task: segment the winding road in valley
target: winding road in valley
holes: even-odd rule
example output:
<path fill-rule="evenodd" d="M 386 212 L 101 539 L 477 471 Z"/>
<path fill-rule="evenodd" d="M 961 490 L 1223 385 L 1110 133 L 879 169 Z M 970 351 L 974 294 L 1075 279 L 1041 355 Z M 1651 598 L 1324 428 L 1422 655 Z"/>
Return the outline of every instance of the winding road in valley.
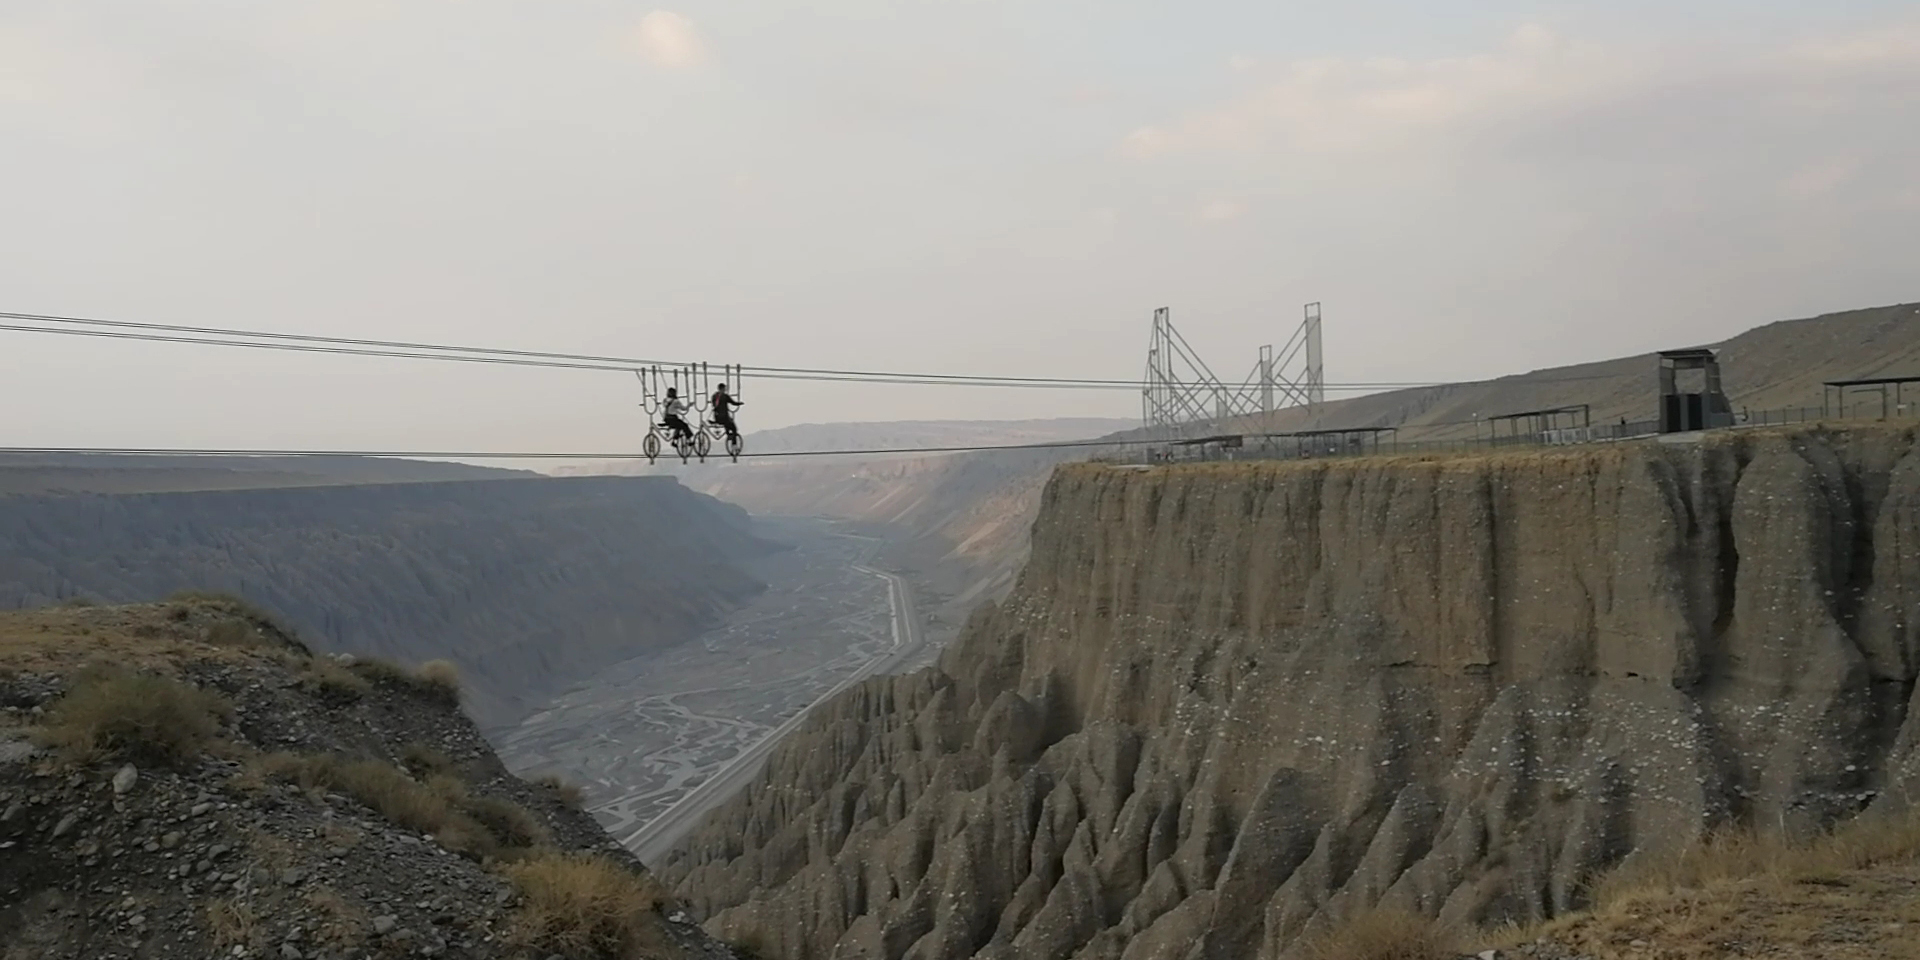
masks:
<path fill-rule="evenodd" d="M 893 645 L 886 654 L 873 660 L 823 694 L 815 703 L 778 726 L 731 760 L 699 786 L 687 793 L 676 804 L 623 839 L 623 843 L 645 863 L 650 864 L 667 852 L 678 839 L 699 822 L 705 814 L 737 793 L 761 770 L 775 745 L 804 721 L 812 708 L 867 678 L 879 674 L 919 653 L 923 644 L 921 622 L 914 608 L 911 585 L 898 575 L 856 564 L 854 568 L 888 582 Z"/>
<path fill-rule="evenodd" d="M 925 660 L 927 650 L 912 588 L 906 579 L 871 566 L 880 542 L 842 532 L 825 521 L 767 520 L 765 535 L 794 546 L 753 571 L 768 589 L 699 640 L 610 667 L 495 739 L 503 759 L 521 775 L 556 774 L 583 786 L 588 808 L 611 834 L 646 859 L 657 858 L 707 812 L 733 795 L 759 773 L 775 743 L 798 726 L 811 707 L 869 677 Z"/>

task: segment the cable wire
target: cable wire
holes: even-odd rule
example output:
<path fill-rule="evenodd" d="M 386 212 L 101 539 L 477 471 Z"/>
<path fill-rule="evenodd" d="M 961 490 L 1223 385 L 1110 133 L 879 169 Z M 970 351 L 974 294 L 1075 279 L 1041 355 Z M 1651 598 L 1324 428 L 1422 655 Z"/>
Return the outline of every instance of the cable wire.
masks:
<path fill-rule="evenodd" d="M 640 367 L 684 368 L 686 364 L 639 358 L 298 334 L 284 332 L 111 320 L 0 311 L 0 318 L 61 326 L 29 326 L 22 324 L 0 324 L 0 330 L 221 346 L 363 356 L 496 363 L 538 367 L 628 372 Z M 739 365 L 736 370 L 762 379 L 933 385 L 1140 390 L 1138 380 L 925 373 L 818 368 Z M 1435 386 L 1427 381 L 1325 384 L 1327 390 L 1372 390 Z M 86 330 L 81 327 L 106 327 L 112 330 Z"/>
<path fill-rule="evenodd" d="M 574 362 L 446 353 L 411 353 L 402 351 L 292 343 L 267 343 L 106 330 L 58 329 L 0 323 L 0 331 L 11 331 L 126 340 L 191 344 L 305 353 L 495 364 L 527 367 L 631 373 L 634 367 Z M 965 381 L 930 381 L 922 379 L 785 374 L 756 374 L 760 379 L 861 383 L 1035 388 L 1040 389 L 1139 389 L 1138 383 L 1103 385 L 1066 381 L 1028 381 L 1008 383 L 983 378 Z"/>
<path fill-rule="evenodd" d="M 283 450 L 194 448 L 73 447 L 0 447 L 0 455 L 84 455 L 214 457 L 285 457 L 289 458 L 336 457 L 479 460 L 603 459 L 615 460 L 644 459 L 644 455 L 633 452 L 559 452 L 312 450 L 291 449 Z M 1015 444 L 788 451 L 741 452 L 740 458 L 779 458 L 888 455 L 1115 447 L 1164 444 L 1165 440 L 1133 439 L 1058 441 Z M 677 458 L 678 454 L 663 450 L 661 461 Z M 712 453 L 709 458 L 718 462 L 726 457 L 725 453 Z"/>

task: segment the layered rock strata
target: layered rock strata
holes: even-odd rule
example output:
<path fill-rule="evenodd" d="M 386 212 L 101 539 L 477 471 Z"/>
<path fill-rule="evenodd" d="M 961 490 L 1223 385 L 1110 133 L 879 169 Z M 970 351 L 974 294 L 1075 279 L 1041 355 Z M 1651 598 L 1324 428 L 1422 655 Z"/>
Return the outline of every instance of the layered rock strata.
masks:
<path fill-rule="evenodd" d="M 781 958 L 1283 958 L 1306 936 L 1377 905 L 1479 923 L 1538 918 L 1580 906 L 1586 879 L 1633 852 L 1670 848 L 1734 820 L 1799 832 L 1906 798 L 1920 786 L 1920 724 L 1909 722 L 1920 643 L 1920 459 L 1911 429 L 1731 433 L 1683 444 L 1644 443 L 1471 457 L 1128 469 L 1082 465 L 1059 469 L 1044 493 L 1029 563 L 1005 603 L 981 609 L 934 669 L 867 683 L 817 711 L 747 792 L 720 810 L 661 867 L 721 937 L 760 942 Z"/>

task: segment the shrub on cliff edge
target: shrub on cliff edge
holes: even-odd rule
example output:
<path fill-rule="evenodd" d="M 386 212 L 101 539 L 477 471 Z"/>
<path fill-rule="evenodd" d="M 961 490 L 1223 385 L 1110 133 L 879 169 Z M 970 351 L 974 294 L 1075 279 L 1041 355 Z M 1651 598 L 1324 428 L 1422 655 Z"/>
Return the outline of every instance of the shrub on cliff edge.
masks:
<path fill-rule="evenodd" d="M 506 874 L 523 895 L 516 919 L 515 939 L 529 947 L 571 955 L 620 960 L 640 956 L 661 945 L 657 914 L 665 900 L 664 892 L 653 879 L 633 872 L 607 859 L 588 855 L 547 852 L 504 868 Z"/>
<path fill-rule="evenodd" d="M 125 759 L 139 764 L 177 766 L 197 759 L 218 731 L 220 719 L 232 709 L 221 697 L 184 682 L 161 676 L 117 670 L 95 670 L 79 674 L 72 690 L 54 706 L 39 739 L 46 745 L 58 749 L 76 762 L 93 762 L 108 758 Z"/>
<path fill-rule="evenodd" d="M 328 705 L 341 706 L 355 703 L 372 691 L 371 682 L 330 658 L 322 657 L 307 661 L 300 684 L 302 689 Z"/>
<path fill-rule="evenodd" d="M 464 781 L 447 773 L 433 773 L 418 781 L 391 763 L 332 754 L 299 754 L 281 753 L 258 758 L 255 765 L 266 776 L 302 786 L 339 792 L 357 799 L 392 823 L 412 831 L 434 835 L 445 849 L 477 859 L 517 857 L 548 839 L 545 826 L 529 812 L 508 800 L 471 796 Z"/>
<path fill-rule="evenodd" d="M 416 674 L 421 689 L 432 697 L 450 705 L 458 705 L 461 697 L 461 685 L 458 668 L 450 661 L 439 658 L 422 664 Z"/>
<path fill-rule="evenodd" d="M 1301 953 L 1308 960 L 1453 960 L 1463 954 L 1463 944 L 1456 932 L 1432 919 L 1398 911 L 1377 909 L 1359 915 L 1307 943 Z"/>
<path fill-rule="evenodd" d="M 1650 896 L 1662 896 L 1681 890 L 1699 890 L 1719 882 L 1763 878 L 1799 882 L 1815 882 L 1834 875 L 1887 862 L 1920 859 L 1920 807 L 1901 814 L 1866 814 L 1810 839 L 1796 840 L 1747 828 L 1721 831 L 1677 850 L 1632 856 L 1595 880 L 1590 887 L 1594 911 L 1605 911 Z"/>
<path fill-rule="evenodd" d="M 448 660 L 434 660 L 423 664 L 416 670 L 410 670 L 393 662 L 377 658 L 365 658 L 354 661 L 352 669 L 373 682 L 400 687 L 427 698 L 449 706 L 457 706 L 462 696 L 457 667 Z"/>
<path fill-rule="evenodd" d="M 537 778 L 532 781 L 533 785 L 543 788 L 552 792 L 561 803 L 576 810 L 582 808 L 584 801 L 584 788 L 577 784 L 568 781 L 556 773 Z"/>

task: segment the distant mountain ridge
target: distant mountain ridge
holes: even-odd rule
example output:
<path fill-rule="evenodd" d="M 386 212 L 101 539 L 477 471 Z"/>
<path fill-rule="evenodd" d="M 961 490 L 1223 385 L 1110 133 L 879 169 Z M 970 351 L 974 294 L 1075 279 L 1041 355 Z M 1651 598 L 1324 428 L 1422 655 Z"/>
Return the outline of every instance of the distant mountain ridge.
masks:
<path fill-rule="evenodd" d="M 434 482 L 538 476 L 532 472 L 458 463 L 375 457 L 221 457 L 73 454 L 0 454 L 0 495 L 56 493 L 137 493 L 322 486 L 348 484 Z"/>
<path fill-rule="evenodd" d="M 1472 436 L 1476 419 L 1562 406 L 1587 405 L 1594 422 L 1652 419 L 1656 414 L 1657 353 L 1643 354 L 1540 370 L 1487 380 L 1393 391 L 1328 403 L 1312 413 L 1299 408 L 1280 411 L 1266 419 L 1265 428 L 1281 430 L 1375 426 L 1426 427 L 1421 436 Z M 1723 372 L 1723 386 L 1736 409 L 1819 408 L 1825 381 L 1875 376 L 1920 375 L 1920 303 L 1904 303 L 1768 323 L 1712 345 Z M 1674 348 L 1696 345 L 1677 332 Z"/>
<path fill-rule="evenodd" d="M 1056 418 L 1044 419 L 976 421 L 960 420 L 922 420 L 802 424 L 744 434 L 745 449 L 754 454 L 771 453 L 794 454 L 821 451 L 840 453 L 851 451 L 876 451 L 873 456 L 855 458 L 865 462 L 890 456 L 877 451 L 1048 443 L 1087 440 L 1139 426 L 1138 420 L 1107 418 Z M 553 476 L 670 474 L 699 476 L 742 466 L 762 467 L 760 463 L 749 461 L 739 466 L 724 462 L 684 466 L 670 456 L 652 468 L 642 460 L 563 465 L 551 471 Z M 795 458 L 816 463 L 828 462 L 828 458 Z"/>
<path fill-rule="evenodd" d="M 377 655 L 408 662 L 451 659 L 469 681 L 469 710 L 486 727 L 506 724 L 603 666 L 691 639 L 762 588 L 738 564 L 778 548 L 754 536 L 746 512 L 661 478 L 546 478 L 143 494 L 0 497 L 0 609 L 38 606 L 76 596 L 111 602 L 151 601 L 186 588 L 233 592 L 286 618 L 317 649 Z"/>
<path fill-rule="evenodd" d="M 1091 439 L 1139 425 L 1136 419 L 1094 418 L 1058 418 L 1002 421 L 973 421 L 939 420 L 803 424 L 753 433 L 747 437 L 754 451 L 866 450 L 912 447 L 1049 442 Z"/>

